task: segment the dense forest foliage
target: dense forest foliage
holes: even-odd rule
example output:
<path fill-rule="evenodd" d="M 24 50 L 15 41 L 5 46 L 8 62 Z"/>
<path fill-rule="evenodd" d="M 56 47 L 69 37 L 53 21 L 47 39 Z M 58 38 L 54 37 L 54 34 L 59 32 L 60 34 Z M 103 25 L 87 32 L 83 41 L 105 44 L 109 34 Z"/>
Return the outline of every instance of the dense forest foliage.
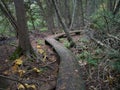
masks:
<path fill-rule="evenodd" d="M 52 35 L 58 35 L 59 39 L 55 39 L 63 44 L 66 48 L 74 53 L 78 63 L 82 69 L 83 79 L 85 83 L 86 90 L 120 90 L 120 0 L 0 0 L 0 51 L 2 51 L 2 47 L 6 45 L 14 47 L 10 56 L 6 58 L 9 59 L 9 68 L 12 62 L 19 65 L 13 67 L 17 68 L 24 63 L 20 60 L 23 59 L 34 62 L 39 63 L 45 64 L 45 60 L 50 57 L 46 55 L 47 51 L 44 51 L 45 46 L 44 39 Z M 10 79 L 14 77 L 13 73 L 7 76 L 11 76 L 9 77 L 3 75 L 5 67 L 0 65 L 0 90 L 6 90 L 1 88 L 7 88 L 7 90 L 20 90 L 24 90 L 28 88 L 26 84 L 25 85 L 27 79 L 23 80 L 24 82 L 21 80 L 24 79 L 24 71 L 22 71 L 20 75 L 23 75 L 23 78 Z M 8 88 L 8 81 L 2 82 L 6 79 L 17 82 L 12 89 Z M 36 89 L 35 83 L 28 86 L 34 90 L 44 90 L 39 88 L 40 84 Z M 68 90 L 66 89 L 55 89 L 56 86 L 52 85 L 55 87 L 51 89 L 45 89 L 48 90 Z M 0 52 L 1 63 L 4 58 L 2 54 L 4 52 Z M 34 70 L 38 73 L 41 71 L 34 67 Z M 42 69 L 43 73 L 47 69 Z M 80 88 L 75 90 L 85 90 Z M 70 34 L 75 32 L 75 35 Z M 56 63 L 53 68 L 56 68 Z M 78 35 L 80 31 L 82 34 Z M 52 50 L 52 46 L 51 49 L 54 53 L 57 53 Z M 60 62 L 57 61 L 58 66 Z M 58 58 L 57 54 L 55 57 Z M 23 69 L 24 64 L 21 68 Z M 44 49 L 41 49 L 41 45 L 42 47 Z M 66 57 L 65 55 L 61 57 Z M 37 50 L 35 47 L 36 44 Z M 51 47 L 47 48 L 47 50 Z M 4 48 L 4 50 L 8 48 Z M 35 66 L 37 65 L 39 64 L 35 64 Z M 31 41 L 34 40 L 34 42 Z M 53 47 L 54 49 L 54 44 Z M 48 65 L 43 65 L 46 66 Z M 70 69 L 65 69 L 68 70 Z M 56 77 L 58 76 L 53 76 Z"/>

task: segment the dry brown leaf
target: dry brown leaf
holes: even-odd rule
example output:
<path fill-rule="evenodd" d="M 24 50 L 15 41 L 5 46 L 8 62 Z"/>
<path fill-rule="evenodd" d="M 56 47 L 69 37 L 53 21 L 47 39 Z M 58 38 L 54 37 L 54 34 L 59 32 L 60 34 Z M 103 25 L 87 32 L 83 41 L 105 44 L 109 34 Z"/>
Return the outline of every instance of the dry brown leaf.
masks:
<path fill-rule="evenodd" d="M 42 71 L 40 70 L 39 69 L 35 67 L 36 68 L 33 68 L 34 71 L 38 73 Z"/>
<path fill-rule="evenodd" d="M 22 76 L 25 72 L 25 70 L 18 70 L 19 76 L 22 77 Z"/>

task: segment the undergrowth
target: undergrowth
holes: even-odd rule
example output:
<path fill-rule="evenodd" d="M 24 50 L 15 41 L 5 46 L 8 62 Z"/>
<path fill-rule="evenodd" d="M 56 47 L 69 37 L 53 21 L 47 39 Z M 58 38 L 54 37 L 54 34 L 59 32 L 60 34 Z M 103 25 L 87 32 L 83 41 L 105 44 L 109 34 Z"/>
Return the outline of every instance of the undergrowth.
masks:
<path fill-rule="evenodd" d="M 86 86 L 88 86 L 88 90 L 106 90 L 110 89 L 111 90 L 111 89 L 120 90 L 117 88 L 120 88 L 120 76 L 119 78 L 120 72 L 120 52 L 111 50 L 105 48 L 100 46 L 94 42 L 83 38 L 80 38 L 77 42 L 78 47 L 76 48 L 77 52 L 75 50 L 74 52 L 76 56 L 78 59 L 78 61 L 80 65 L 84 70 L 83 77 L 84 77 L 86 82 Z"/>

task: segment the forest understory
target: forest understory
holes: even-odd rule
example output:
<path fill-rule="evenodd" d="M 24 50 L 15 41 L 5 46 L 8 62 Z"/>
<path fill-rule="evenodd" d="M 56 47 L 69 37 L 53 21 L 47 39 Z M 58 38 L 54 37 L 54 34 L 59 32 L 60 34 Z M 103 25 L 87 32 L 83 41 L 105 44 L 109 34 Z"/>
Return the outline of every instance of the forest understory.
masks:
<path fill-rule="evenodd" d="M 0 0 L 0 90 L 120 90 L 120 0 Z"/>
<path fill-rule="evenodd" d="M 43 58 L 39 62 L 39 59 L 33 60 L 34 59 L 28 60 L 25 56 L 21 56 L 21 57 L 11 62 L 8 57 L 11 56 L 16 47 L 17 43 L 17 40 L 13 40 L 8 43 L 7 38 L 3 40 L 0 41 L 0 43 L 4 41 L 4 45 L 0 45 L 0 52 L 2 52 L 0 55 L 0 70 L 1 74 L 5 76 L 4 80 L 3 78 L 3 83 L 6 79 L 8 82 L 7 84 L 8 86 L 6 90 L 25 90 L 25 88 L 28 88 L 28 90 L 54 90 L 56 86 L 59 65 L 58 63 L 60 59 L 59 57 L 50 46 L 44 44 L 44 38 L 51 36 L 50 32 L 46 32 L 40 33 L 36 31 L 35 31 L 31 33 L 30 34 L 30 38 L 32 45 L 34 48 L 38 53 L 38 55 Z M 116 58 L 111 58 L 105 53 L 108 53 L 106 49 L 102 46 L 100 42 L 96 42 L 91 39 L 84 32 L 77 35 L 72 35 L 73 38 L 76 44 L 76 47 L 70 48 L 70 44 L 65 37 L 63 37 L 59 38 L 59 42 L 60 42 L 66 47 L 70 49 L 76 56 L 78 60 L 78 62 L 80 66 L 81 74 L 84 81 L 85 87 L 86 90 L 115 90 L 120 87 L 119 85 L 120 75 L 117 71 L 113 69 L 114 67 L 115 66 L 111 67 L 112 61 L 116 60 L 114 59 Z M 4 90 L 2 89 L 0 89 L 0 90 Z"/>

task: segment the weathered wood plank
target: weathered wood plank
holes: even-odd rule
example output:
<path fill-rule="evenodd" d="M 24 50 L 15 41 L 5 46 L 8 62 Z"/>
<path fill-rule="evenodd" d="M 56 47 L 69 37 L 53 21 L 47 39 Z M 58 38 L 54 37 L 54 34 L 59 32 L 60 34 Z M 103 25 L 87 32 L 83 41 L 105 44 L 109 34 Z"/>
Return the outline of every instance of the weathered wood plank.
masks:
<path fill-rule="evenodd" d="M 83 81 L 81 77 L 82 77 L 81 75 L 80 66 L 78 64 L 77 60 L 71 51 L 66 48 L 60 43 L 54 39 L 56 37 L 52 38 L 54 37 L 49 37 L 45 39 L 46 43 L 47 43 L 53 47 L 60 57 L 60 61 L 59 70 L 58 77 L 57 81 L 56 90 L 85 90 L 84 87 L 85 89 Z"/>
<path fill-rule="evenodd" d="M 64 33 L 59 33 L 61 34 L 56 34 L 49 37 L 56 39 L 63 37 L 66 37 L 66 34 Z M 72 31 L 68 32 L 71 34 L 69 35 L 78 34 L 79 34 L 85 30 L 74 30 L 76 31 Z"/>

